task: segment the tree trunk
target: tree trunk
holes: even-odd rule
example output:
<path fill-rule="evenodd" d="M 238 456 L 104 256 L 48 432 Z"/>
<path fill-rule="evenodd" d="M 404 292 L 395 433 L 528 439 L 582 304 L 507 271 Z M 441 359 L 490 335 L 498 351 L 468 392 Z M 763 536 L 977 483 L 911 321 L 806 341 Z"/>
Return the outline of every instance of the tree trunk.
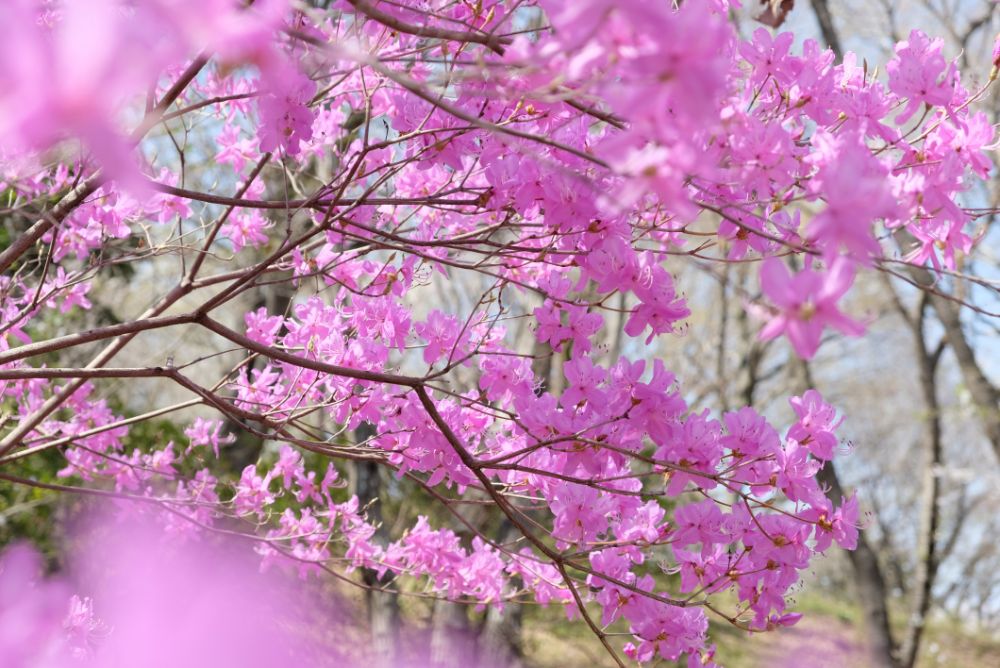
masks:
<path fill-rule="evenodd" d="M 897 660 L 889 620 L 886 585 L 875 553 L 868 542 L 866 537 L 862 531 L 859 535 L 857 549 L 847 552 L 855 577 L 855 586 L 858 599 L 866 618 L 871 651 L 872 665 L 882 668 L 901 668 Z M 844 492 L 832 463 L 827 463 L 818 475 L 820 482 L 829 488 L 834 499 L 838 500 L 844 497 Z"/>
<path fill-rule="evenodd" d="M 521 668 L 523 653 L 523 614 L 522 605 L 515 603 L 507 603 L 502 609 L 492 606 L 488 608 L 479 636 L 478 667 L 483 668 Z M 519 532 L 506 518 L 497 534 L 499 544 L 510 543 L 518 538 Z M 520 582 L 513 580 L 511 586 L 520 586 Z"/>
<path fill-rule="evenodd" d="M 397 596 L 392 593 L 368 590 L 366 596 L 371 641 L 372 668 L 394 668 L 398 665 L 397 658 L 397 641 L 399 625 L 399 612 Z M 372 585 L 378 582 L 373 571 L 367 569 L 363 574 L 366 584 Z"/>
<path fill-rule="evenodd" d="M 942 430 L 936 387 L 936 371 L 943 349 L 943 344 L 934 351 L 929 350 L 923 328 L 928 300 L 925 296 L 921 303 L 918 315 L 912 322 L 924 407 L 927 414 L 927 426 L 920 514 L 920 522 L 917 546 L 917 565 L 913 590 L 912 609 L 906 635 L 899 653 L 901 665 L 905 668 L 913 668 L 916 662 L 927 618 L 932 602 L 932 591 L 937 572 L 939 560 L 936 550 L 938 528 L 940 523 L 941 467 L 943 463 Z"/>
<path fill-rule="evenodd" d="M 810 0 L 824 40 L 834 53 L 836 54 L 839 60 L 842 56 L 842 48 L 840 43 L 839 36 L 834 24 L 832 15 L 829 8 L 828 0 Z"/>
<path fill-rule="evenodd" d="M 224 433 L 235 438 L 234 442 L 220 451 L 220 462 L 224 469 L 238 474 L 248 465 L 256 463 L 260 456 L 264 441 L 261 437 L 242 428 L 237 420 L 227 416 L 224 426 Z M 285 315 L 290 305 L 293 294 L 285 284 L 259 288 L 252 311 L 264 307 L 271 314 Z M 249 371 L 254 368 L 260 368 L 267 360 L 259 357 L 251 363 Z M 254 429 L 261 427 L 255 423 Z"/>
<path fill-rule="evenodd" d="M 373 569 L 361 569 L 362 581 L 368 586 L 365 597 L 367 608 L 373 663 L 372 668 L 393 668 L 397 665 L 399 617 L 398 597 L 395 593 L 380 591 L 376 588 L 383 587 L 385 583 Z M 377 527 L 374 541 L 383 546 L 388 543 L 389 537 L 383 522 L 380 494 L 382 485 L 380 466 L 373 461 L 357 461 L 355 465 L 353 484 L 361 508 L 366 508 L 369 521 Z M 363 442 L 374 434 L 370 424 L 364 423 L 356 429 L 355 437 L 358 442 Z"/>
<path fill-rule="evenodd" d="M 872 665 L 881 668 L 900 668 L 889 622 L 888 595 L 884 577 L 876 555 L 863 532 L 859 532 L 858 543 L 855 550 L 847 552 L 855 578 L 856 593 L 867 623 Z M 820 471 L 817 477 L 822 485 L 828 488 L 834 502 L 840 502 L 846 495 L 837 475 L 832 462 L 828 462 Z M 801 392 L 814 386 L 807 361 L 797 360 L 799 388 Z"/>
<path fill-rule="evenodd" d="M 522 668 L 523 645 L 522 640 L 522 607 L 518 604 L 507 604 L 502 610 L 492 606 L 487 610 L 485 622 L 479 638 L 479 658 L 478 667 L 483 668 Z"/>
<path fill-rule="evenodd" d="M 934 277 L 930 271 L 922 267 L 907 265 L 907 271 L 913 281 L 929 292 L 929 301 L 945 331 L 948 344 L 954 353 L 961 373 L 977 411 L 979 419 L 997 457 L 1000 458 L 1000 390 L 991 383 L 982 370 L 964 332 L 961 321 L 961 305 L 946 295 L 938 294 L 939 290 Z M 905 229 L 900 229 L 895 234 L 896 241 L 904 251 L 916 243 L 916 239 Z"/>
<path fill-rule="evenodd" d="M 475 659 L 466 608 L 464 605 L 440 599 L 435 602 L 430 643 L 429 665 L 433 668 L 449 668 L 474 664 Z"/>

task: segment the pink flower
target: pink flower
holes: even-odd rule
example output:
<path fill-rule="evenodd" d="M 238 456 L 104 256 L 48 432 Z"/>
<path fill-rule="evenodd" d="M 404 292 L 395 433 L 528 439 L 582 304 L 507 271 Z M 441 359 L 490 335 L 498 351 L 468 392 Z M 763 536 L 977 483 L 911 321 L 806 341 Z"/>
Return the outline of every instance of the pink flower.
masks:
<path fill-rule="evenodd" d="M 426 321 L 422 323 L 415 323 L 414 328 L 415 332 L 426 340 L 427 344 L 423 351 L 423 359 L 427 364 L 432 365 L 447 354 L 451 357 L 452 349 L 456 344 L 456 338 L 463 325 L 453 316 L 444 314 L 436 308 L 429 313 Z M 468 340 L 468 329 L 463 332 L 463 342 Z"/>
<path fill-rule="evenodd" d="M 912 30 L 908 39 L 900 42 L 896 46 L 896 56 L 886 65 L 890 90 L 900 96 L 909 100 L 906 109 L 895 119 L 899 123 L 904 123 L 923 105 L 948 107 L 955 96 L 958 83 L 958 71 L 954 64 L 947 64 L 942 53 L 944 42 L 941 38 L 931 39 L 920 30 Z"/>
<path fill-rule="evenodd" d="M 304 470 L 301 454 L 294 448 L 286 444 L 281 447 L 278 461 L 272 466 L 271 470 L 275 476 L 281 478 L 283 487 L 287 490 L 291 487 L 292 481 L 299 478 L 302 474 Z"/>
<path fill-rule="evenodd" d="M 5 64 L 5 84 L 0 92 L 0 144 L 21 151 L 43 150 L 68 137 L 80 139 L 107 172 L 128 186 L 139 186 L 141 182 L 129 143 L 116 123 L 119 101 L 141 90 L 164 63 L 164 41 L 145 40 L 137 21 L 127 19 L 112 0 L 83 0 L 64 4 L 58 20 L 47 26 L 38 21 L 39 3 L 22 0 L 12 0 L 0 6 L 0 61 Z"/>
<path fill-rule="evenodd" d="M 246 313 L 244 319 L 247 327 L 246 332 L 247 337 L 258 343 L 268 346 L 274 345 L 275 340 L 285 323 L 285 319 L 281 315 L 269 316 L 266 307 L 261 307 L 255 311 Z"/>
<path fill-rule="evenodd" d="M 248 161 L 254 159 L 257 153 L 249 139 L 241 139 L 241 132 L 239 126 L 226 124 L 215 138 L 220 150 L 215 154 L 215 161 L 222 164 L 230 164 L 238 174 L 242 174 Z"/>
<path fill-rule="evenodd" d="M 92 305 L 86 295 L 92 285 L 88 282 L 84 282 L 67 275 L 63 267 L 59 266 L 56 273 L 56 277 L 43 285 L 43 294 L 51 295 L 46 301 L 46 305 L 53 309 L 56 305 L 58 298 L 62 300 L 59 309 L 61 313 L 67 313 L 75 306 L 79 306 L 84 309 L 90 309 Z"/>
<path fill-rule="evenodd" d="M 942 262 L 938 254 L 943 251 L 944 257 L 943 265 L 953 271 L 956 267 L 956 253 L 967 253 L 972 249 L 973 241 L 964 231 L 965 220 L 954 221 L 940 218 L 923 221 L 916 221 L 907 228 L 919 244 L 914 250 L 905 256 L 905 260 L 917 264 L 924 264 L 929 260 L 934 268 L 940 271 Z"/>
<path fill-rule="evenodd" d="M 96 645 L 102 637 L 107 635 L 109 628 L 95 615 L 91 598 L 74 595 L 70 598 L 69 611 L 63 622 L 63 626 L 73 659 L 81 660 L 93 656 Z"/>
<path fill-rule="evenodd" d="M 251 514 L 261 515 L 265 507 L 271 505 L 276 497 L 268 489 L 271 479 L 271 472 L 265 477 L 261 477 L 256 470 L 256 466 L 251 464 L 244 468 L 239 482 L 236 487 L 236 494 L 233 500 L 236 512 L 242 515 Z"/>
<path fill-rule="evenodd" d="M 595 539 L 607 526 L 609 505 L 607 496 L 590 487 L 569 483 L 560 483 L 553 486 L 554 492 L 550 502 L 550 506 L 555 516 L 552 534 L 561 541 L 577 544 L 586 544 Z"/>
<path fill-rule="evenodd" d="M 837 418 L 836 409 L 825 402 L 818 391 L 811 389 L 799 397 L 793 397 L 788 401 L 800 419 L 789 429 L 788 437 L 797 441 L 803 446 L 807 447 L 814 457 L 824 460 L 832 459 L 838 440 L 834 432 L 843 420 Z"/>
<path fill-rule="evenodd" d="M 769 77 L 774 77 L 779 83 L 784 84 L 792 80 L 801 66 L 798 60 L 790 57 L 789 50 L 794 42 L 794 34 L 790 32 L 782 32 L 772 39 L 771 32 L 764 28 L 758 28 L 754 31 L 752 41 L 742 41 L 739 45 L 739 52 L 748 63 L 753 66 L 752 82 L 759 84 Z"/>
<path fill-rule="evenodd" d="M 549 343 L 556 352 L 561 351 L 566 340 L 572 340 L 574 352 L 587 353 L 593 348 L 589 337 L 596 333 L 603 326 L 603 319 L 599 313 L 591 312 L 586 306 L 571 304 L 558 304 L 547 298 L 542 306 L 535 308 L 533 312 L 538 323 L 536 335 L 539 341 Z M 567 314 L 567 325 L 563 325 L 563 313 Z"/>
<path fill-rule="evenodd" d="M 648 325 L 651 330 L 646 340 L 647 345 L 659 334 L 673 332 L 675 323 L 689 316 L 690 312 L 683 297 L 678 296 L 675 290 L 672 276 L 654 260 L 647 257 L 634 288 L 634 292 L 641 302 L 628 319 L 624 328 L 625 333 L 631 336 L 639 336 Z"/>
<path fill-rule="evenodd" d="M 836 137 L 826 132 L 819 132 L 813 139 L 814 151 L 807 160 L 819 167 L 816 190 L 826 202 L 826 206 L 807 227 L 808 238 L 823 250 L 825 258 L 832 259 L 842 248 L 856 261 L 868 264 L 871 258 L 881 255 L 881 249 L 872 232 L 873 223 L 879 219 L 894 219 L 899 217 L 901 208 L 889 187 L 888 170 L 863 143 L 861 138 L 852 136 Z"/>
<path fill-rule="evenodd" d="M 309 140 L 312 136 L 313 114 L 307 105 L 316 90 L 316 84 L 289 65 L 267 77 L 265 94 L 258 100 L 258 108 L 260 116 L 260 151 L 272 152 L 282 148 L 287 155 L 295 155 L 300 151 L 300 142 Z"/>
<path fill-rule="evenodd" d="M 60 646 L 61 627 L 66 615 L 69 594 L 63 583 L 54 580 L 46 581 L 42 579 L 42 562 L 40 556 L 26 545 L 16 545 L 4 553 L 0 562 L 0 622 L 0 661 L 5 665 L 18 667 L 36 665 L 39 659 L 46 656 L 52 661 L 62 654 Z"/>
<path fill-rule="evenodd" d="M 791 501 L 801 501 L 812 502 L 817 499 L 824 499 L 815 478 L 821 466 L 820 462 L 807 456 L 809 451 L 793 439 L 789 439 L 777 457 L 777 469 L 776 484 Z"/>
<path fill-rule="evenodd" d="M 706 547 L 714 543 L 721 543 L 726 541 L 726 537 L 722 530 L 724 516 L 718 505 L 709 498 L 699 502 L 682 506 L 675 511 L 675 532 L 672 537 L 675 545 L 691 545 L 699 543 Z"/>
<path fill-rule="evenodd" d="M 221 236 L 229 239 L 232 243 L 234 252 L 240 252 L 244 247 L 249 246 L 256 248 L 266 243 L 268 238 L 264 231 L 271 226 L 269 222 L 258 209 L 251 209 L 245 213 L 233 213 L 225 224 L 220 229 Z"/>
<path fill-rule="evenodd" d="M 234 435 L 223 436 L 224 423 L 220 420 L 206 420 L 202 418 L 196 418 L 193 424 L 184 432 L 191 442 L 188 451 L 192 448 L 210 445 L 216 457 L 218 457 L 220 446 L 232 443 L 236 440 Z"/>
<path fill-rule="evenodd" d="M 594 364 L 589 357 L 581 356 L 570 360 L 565 363 L 564 372 L 569 385 L 561 398 L 564 406 L 579 406 L 588 401 L 595 406 L 602 406 L 607 402 L 606 393 L 601 387 L 607 375 L 606 369 Z"/>
<path fill-rule="evenodd" d="M 804 520 L 815 522 L 815 551 L 823 552 L 835 541 L 841 548 L 851 550 L 856 548 L 859 534 L 858 530 L 859 508 L 856 493 L 844 501 L 842 506 L 833 511 L 831 503 L 826 499 L 801 514 Z"/>
<path fill-rule="evenodd" d="M 655 452 L 656 459 L 669 461 L 685 468 L 712 474 L 720 461 L 723 453 L 720 437 L 721 428 L 718 421 L 709 419 L 707 410 L 700 414 L 692 414 Z M 675 496 L 681 493 L 689 481 L 706 490 L 713 490 L 717 484 L 715 480 L 680 470 L 667 469 L 669 480 L 667 491 L 669 495 Z"/>
<path fill-rule="evenodd" d="M 759 337 L 763 340 L 772 339 L 782 333 L 786 334 L 797 354 L 806 359 L 812 358 L 819 346 L 823 329 L 828 326 L 848 335 L 857 336 L 864 332 L 864 327 L 859 323 L 846 317 L 837 307 L 837 302 L 852 285 L 854 277 L 854 266 L 849 260 L 841 256 L 835 259 L 826 273 L 806 268 L 793 276 L 779 258 L 770 258 L 764 261 L 760 274 L 762 291 L 776 307 L 775 314 L 762 330 Z"/>
<path fill-rule="evenodd" d="M 725 585 L 725 580 L 718 582 L 730 567 L 733 558 L 722 545 L 716 545 L 711 550 L 689 551 L 675 548 L 673 551 L 679 566 L 681 579 L 681 592 L 691 592 L 701 586 L 713 585 L 710 590 L 722 589 Z"/>
<path fill-rule="evenodd" d="M 738 459 L 774 456 L 780 450 L 780 440 L 777 433 L 764 417 L 752 408 L 744 407 L 736 411 L 726 413 L 722 418 L 728 433 L 721 438 L 722 444 L 732 452 Z"/>

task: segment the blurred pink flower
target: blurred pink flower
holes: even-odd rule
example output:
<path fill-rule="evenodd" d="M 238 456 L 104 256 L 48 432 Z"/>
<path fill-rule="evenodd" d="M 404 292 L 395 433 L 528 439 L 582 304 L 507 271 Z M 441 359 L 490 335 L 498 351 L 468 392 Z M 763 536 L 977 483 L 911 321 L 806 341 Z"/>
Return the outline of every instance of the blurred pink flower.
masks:
<path fill-rule="evenodd" d="M 821 335 L 825 327 L 832 327 L 846 334 L 856 336 L 863 333 L 864 328 L 860 323 L 845 316 L 837 307 L 837 302 L 852 285 L 854 278 L 854 266 L 846 257 L 837 257 L 831 264 L 828 271 L 822 272 L 807 268 L 793 275 L 779 258 L 770 258 L 764 261 L 761 271 L 761 286 L 764 294 L 776 307 L 776 312 L 760 333 L 761 340 L 772 339 L 783 333 L 787 335 L 797 354 L 804 358 L 811 358 L 819 347 Z"/>
<path fill-rule="evenodd" d="M 128 505 L 119 507 L 119 515 L 99 514 L 79 526 L 71 543 L 77 547 L 64 557 L 65 573 L 44 578 L 41 557 L 29 546 L 14 546 L 0 556 L 0 666 L 6 668 L 166 668 L 213 666 L 272 668 L 276 666 L 337 666 L 341 668 L 370 665 L 364 622 L 355 619 L 347 602 L 312 580 L 294 578 L 294 569 L 265 569 L 250 542 L 195 529 L 179 541 L 176 532 L 164 531 L 159 515 Z M 451 577 L 433 546 L 459 540 L 451 531 L 429 531 L 410 533 L 408 551 L 428 550 L 427 574 L 440 578 L 446 590 Z M 503 565 L 493 550 L 483 543 L 473 544 L 480 562 L 463 572 L 495 597 L 501 596 Z M 429 643 L 423 630 L 397 628 L 397 666 L 411 668 L 427 665 Z M 449 640 L 455 665 L 486 667 L 493 664 L 476 656 L 476 638 L 456 632 Z M 319 524 L 308 512 L 297 519 L 289 512 L 292 533 L 311 533 Z M 523 572 L 558 580 L 553 569 L 534 565 Z M 283 561 L 292 566 L 303 563 L 272 549 L 267 559 Z M 261 538 L 247 536 L 256 545 L 272 545 Z M 553 597 L 569 595 L 560 589 Z"/>

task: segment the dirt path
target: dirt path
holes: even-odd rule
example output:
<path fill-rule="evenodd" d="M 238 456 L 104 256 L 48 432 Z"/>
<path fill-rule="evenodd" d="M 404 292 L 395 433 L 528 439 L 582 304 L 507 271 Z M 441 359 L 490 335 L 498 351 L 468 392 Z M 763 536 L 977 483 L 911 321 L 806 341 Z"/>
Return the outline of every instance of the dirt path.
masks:
<path fill-rule="evenodd" d="M 756 665 L 774 668 L 866 668 L 871 665 L 866 647 L 857 637 L 857 632 L 851 624 L 834 618 L 812 617 L 807 615 L 794 627 L 767 634 L 759 638 Z"/>

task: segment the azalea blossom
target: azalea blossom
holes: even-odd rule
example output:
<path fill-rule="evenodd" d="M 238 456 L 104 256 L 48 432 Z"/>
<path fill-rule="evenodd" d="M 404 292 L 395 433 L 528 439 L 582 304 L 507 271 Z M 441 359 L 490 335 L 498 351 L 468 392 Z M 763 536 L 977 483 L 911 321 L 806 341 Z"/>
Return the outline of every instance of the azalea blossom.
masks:
<path fill-rule="evenodd" d="M 847 317 L 839 310 L 838 302 L 851 286 L 854 279 L 854 265 L 845 258 L 841 257 L 834 260 L 827 271 L 822 271 L 806 268 L 793 275 L 782 261 L 776 258 L 766 259 L 761 270 L 761 286 L 764 294 L 774 306 L 775 310 L 769 321 L 761 331 L 760 338 L 765 341 L 785 333 L 797 354 L 805 358 L 812 358 L 819 346 L 822 333 L 826 326 L 855 337 L 863 333 L 864 325 Z"/>

